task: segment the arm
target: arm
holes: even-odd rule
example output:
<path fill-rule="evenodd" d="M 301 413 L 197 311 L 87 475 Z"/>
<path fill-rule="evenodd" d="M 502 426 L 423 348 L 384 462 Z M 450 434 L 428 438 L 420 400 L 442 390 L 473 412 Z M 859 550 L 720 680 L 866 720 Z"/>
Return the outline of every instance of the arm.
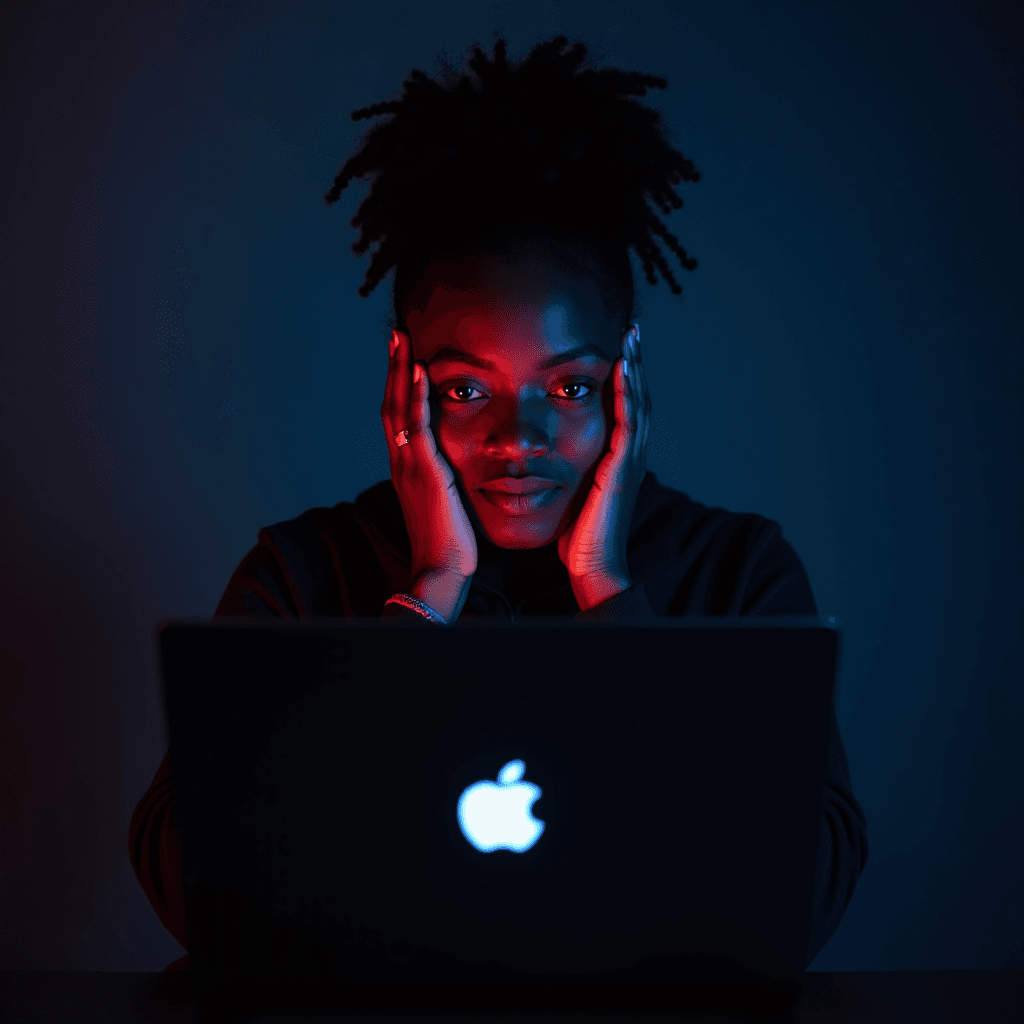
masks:
<path fill-rule="evenodd" d="M 868 857 L 865 814 L 854 795 L 845 751 L 833 706 L 831 713 L 822 799 L 813 901 L 812 931 L 804 966 L 811 963 L 838 928 Z M 754 535 L 751 542 L 751 571 L 744 588 L 742 614 L 767 615 L 817 615 L 817 609 L 805 569 L 793 548 L 784 540 L 777 524 L 771 523 Z"/>
<path fill-rule="evenodd" d="M 831 718 L 819 835 L 817 862 L 814 884 L 812 931 L 804 966 L 809 966 L 837 929 L 868 858 L 865 814 L 853 794 L 847 761 L 834 709 Z"/>
<path fill-rule="evenodd" d="M 868 858 L 865 815 L 854 795 L 846 756 L 834 709 L 831 714 L 814 883 L 812 931 L 805 963 L 810 964 L 837 929 Z M 731 615 L 817 615 L 817 610 L 807 575 L 794 549 L 784 540 L 777 524 L 762 520 L 757 528 L 744 535 L 738 546 L 722 550 L 722 562 L 734 562 L 737 567 L 735 575 L 728 573 L 727 593 L 715 597 Z M 602 621 L 656 617 L 640 582 L 589 609 L 575 614 L 576 621 Z"/>
<path fill-rule="evenodd" d="M 128 841 L 131 863 L 142 888 L 162 924 L 187 951 L 188 944 L 179 838 L 177 830 L 170 751 L 164 756 L 147 790 L 136 805 L 130 823 Z M 261 616 L 278 619 L 297 616 L 302 598 L 277 551 L 271 535 L 265 529 L 260 532 L 259 542 L 245 557 L 231 578 L 214 617 Z"/>
<path fill-rule="evenodd" d="M 258 541 L 237 566 L 215 611 L 214 618 L 254 617 L 275 620 L 298 618 L 324 613 L 325 607 L 333 614 L 366 614 L 388 591 L 374 597 L 390 578 L 403 575 L 399 566 L 389 566 L 390 573 L 380 568 L 389 554 L 374 547 L 366 534 L 347 518 L 336 523 L 347 558 L 331 572 L 340 543 L 325 536 L 318 517 L 306 513 L 298 519 L 260 530 Z M 168 751 L 132 815 L 128 836 L 129 856 L 140 884 L 163 925 L 187 949 L 187 938 L 179 841 L 176 825 L 170 755 Z M 384 605 L 383 616 L 423 621 L 417 613 L 394 604 Z"/>
<path fill-rule="evenodd" d="M 129 853 L 132 865 L 141 886 L 161 922 L 180 944 L 187 949 L 188 942 L 183 893 L 182 874 L 169 755 L 167 751 L 147 791 L 138 803 L 132 816 L 129 832 Z"/>

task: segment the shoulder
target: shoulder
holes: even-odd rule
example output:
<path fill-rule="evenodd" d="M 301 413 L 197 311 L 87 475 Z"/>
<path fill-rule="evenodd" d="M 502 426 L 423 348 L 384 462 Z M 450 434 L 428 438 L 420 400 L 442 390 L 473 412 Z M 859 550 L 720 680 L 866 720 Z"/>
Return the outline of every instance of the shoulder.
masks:
<path fill-rule="evenodd" d="M 400 506 L 391 481 L 387 479 L 358 494 L 354 501 L 343 501 L 331 506 L 315 506 L 290 519 L 264 527 L 259 534 L 271 543 L 281 546 L 283 555 L 315 560 L 325 549 L 335 548 L 338 542 L 362 540 L 372 545 L 392 548 L 395 557 L 409 557 L 409 541 Z"/>
<path fill-rule="evenodd" d="M 816 608 L 806 571 L 792 546 L 785 540 L 780 523 L 756 513 L 736 512 L 694 501 L 685 493 L 663 485 L 649 472 L 643 483 L 631 525 L 629 550 L 636 577 L 644 582 L 650 598 L 652 592 L 663 606 L 658 614 L 721 615 L 760 614 L 816 614 Z"/>
<path fill-rule="evenodd" d="M 295 517 L 260 528 L 256 544 L 235 571 L 216 614 L 249 614 L 265 610 L 285 616 L 376 614 L 394 585 L 400 588 L 408 571 L 409 542 L 400 507 L 390 480 L 384 481 L 357 495 L 355 501 L 343 501 L 333 506 L 313 506 Z"/>
<path fill-rule="evenodd" d="M 653 472 L 648 472 L 643 482 L 630 528 L 630 545 L 637 548 L 650 546 L 678 553 L 682 551 L 735 550 L 739 548 L 752 552 L 781 538 L 781 527 L 776 521 L 754 513 L 736 512 L 695 501 L 683 492 L 660 483 Z"/>

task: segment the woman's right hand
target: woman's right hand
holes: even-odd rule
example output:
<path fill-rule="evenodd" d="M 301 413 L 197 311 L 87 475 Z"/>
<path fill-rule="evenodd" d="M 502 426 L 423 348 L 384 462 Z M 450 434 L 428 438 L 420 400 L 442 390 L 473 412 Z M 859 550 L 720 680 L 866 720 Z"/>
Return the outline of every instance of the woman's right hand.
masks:
<path fill-rule="evenodd" d="M 411 593 L 443 616 L 450 623 L 456 619 L 463 606 L 477 563 L 476 537 L 456 487 L 454 472 L 436 446 L 430 427 L 429 380 L 425 366 L 413 362 L 411 339 L 404 333 L 393 330 L 385 395 L 380 411 L 389 452 L 392 481 L 400 501 L 411 544 Z M 398 445 L 401 431 L 408 431 L 408 442 Z"/>

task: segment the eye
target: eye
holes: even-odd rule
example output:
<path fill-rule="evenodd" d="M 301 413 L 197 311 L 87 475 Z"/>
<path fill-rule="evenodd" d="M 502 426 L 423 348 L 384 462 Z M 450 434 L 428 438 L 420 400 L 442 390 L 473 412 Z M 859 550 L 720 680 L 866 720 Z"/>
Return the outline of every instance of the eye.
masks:
<path fill-rule="evenodd" d="M 591 385 L 581 382 L 568 382 L 557 386 L 554 393 L 555 397 L 565 400 L 578 402 L 588 397 L 592 394 L 594 389 Z M 559 392 L 564 392 L 564 394 L 559 394 Z"/>
<path fill-rule="evenodd" d="M 463 404 L 486 397 L 479 389 L 467 384 L 461 384 L 449 388 L 443 393 L 444 397 L 452 401 Z M 470 394 L 475 392 L 475 396 Z"/>

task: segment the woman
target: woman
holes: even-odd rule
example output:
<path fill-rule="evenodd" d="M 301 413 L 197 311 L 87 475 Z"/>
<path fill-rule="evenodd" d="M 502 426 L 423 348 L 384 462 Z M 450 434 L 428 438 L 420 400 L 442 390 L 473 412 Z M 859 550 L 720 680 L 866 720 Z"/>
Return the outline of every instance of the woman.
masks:
<path fill-rule="evenodd" d="M 394 265 L 394 322 L 382 414 L 392 478 L 345 502 L 260 530 L 258 543 L 237 568 L 216 611 L 216 616 L 407 616 L 451 626 L 468 617 L 608 619 L 651 616 L 817 614 L 806 572 L 776 522 L 706 507 L 659 483 L 644 465 L 650 414 L 628 250 L 634 248 L 652 286 L 659 270 L 676 294 L 682 293 L 654 237 L 660 237 L 689 271 L 697 265 L 646 203 L 651 198 L 666 214 L 683 204 L 672 186 L 700 178 L 692 164 L 666 143 L 657 113 L 631 98 L 668 83 L 654 76 L 584 67 L 585 48 L 560 37 L 535 47 L 523 63 L 510 66 L 501 40 L 491 61 L 478 47 L 468 65 L 476 74 L 436 81 L 413 71 L 400 99 L 354 112 L 353 118 L 393 114 L 369 133 L 324 198 L 333 204 L 354 176 L 375 179 L 351 224 L 362 232 L 353 249 L 359 255 L 379 240 L 360 293 L 365 297 Z M 843 747 L 833 713 L 822 808 L 811 961 L 837 927 L 868 856 L 864 816 L 852 793 Z M 136 872 L 161 920 L 187 949 L 169 760 L 167 756 L 136 810 L 129 839 Z"/>

